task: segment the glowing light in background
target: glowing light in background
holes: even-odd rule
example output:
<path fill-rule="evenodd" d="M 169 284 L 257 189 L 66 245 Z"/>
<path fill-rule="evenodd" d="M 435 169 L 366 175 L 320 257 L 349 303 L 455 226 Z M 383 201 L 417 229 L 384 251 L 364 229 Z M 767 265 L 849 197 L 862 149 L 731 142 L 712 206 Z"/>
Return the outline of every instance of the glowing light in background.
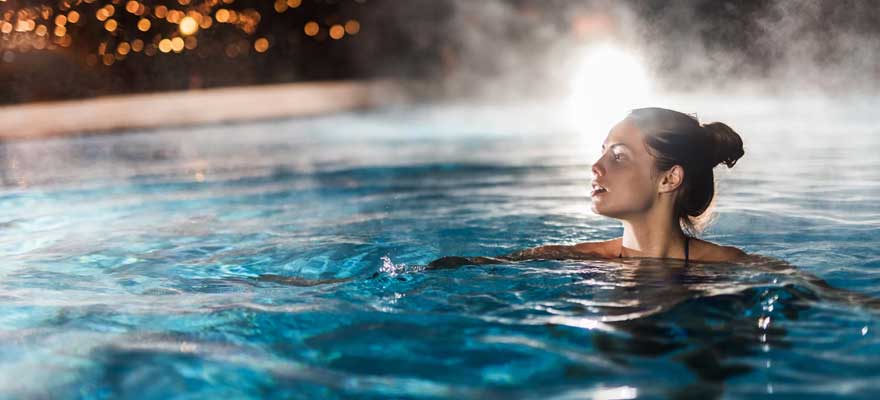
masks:
<path fill-rule="evenodd" d="M 269 47 L 269 43 L 268 39 L 264 38 L 258 38 L 254 43 L 254 49 L 259 53 L 263 53 L 267 51 Z"/>
<path fill-rule="evenodd" d="M 320 29 L 320 27 L 317 22 L 311 21 L 304 25 L 304 31 L 306 35 L 310 36 L 314 36 L 318 34 Z"/>
<path fill-rule="evenodd" d="M 332 26 L 329 31 L 329 34 L 332 39 L 337 40 L 343 38 L 345 34 L 345 30 L 343 26 L 338 24 Z"/>
<path fill-rule="evenodd" d="M 98 48 L 98 52 L 76 52 L 88 66 L 111 65 L 117 62 L 139 62 L 141 56 L 132 54 L 141 52 L 148 57 L 164 53 L 177 53 L 202 47 L 196 55 L 203 58 L 210 57 L 218 47 L 210 44 L 219 41 L 216 35 L 196 38 L 204 32 L 223 24 L 239 32 L 240 39 L 226 42 L 222 47 L 228 57 L 246 56 L 252 49 L 254 53 L 271 52 L 275 44 L 269 37 L 260 36 L 260 25 L 265 16 L 256 8 L 232 9 L 240 6 L 233 0 L 175 0 L 156 5 L 142 0 L 60 0 L 51 5 L 26 5 L 0 13 L 0 62 L 11 63 L 17 59 L 16 54 L 37 50 L 52 51 L 67 47 L 79 40 L 92 41 L 91 49 Z M 302 34 L 322 42 L 326 39 L 341 40 L 359 34 L 361 23 L 344 15 L 330 15 L 322 19 L 315 15 L 304 22 Z M 303 0 L 273 0 L 275 12 L 291 14 L 303 4 Z M 101 31 L 95 39 L 95 28 Z M 297 12 L 314 12 L 308 9 Z"/>
<path fill-rule="evenodd" d="M 151 23 L 149 19 L 143 18 L 138 21 L 137 26 L 140 31 L 145 32 L 149 30 L 151 26 Z"/>
<path fill-rule="evenodd" d="M 644 66 L 636 56 L 616 46 L 609 44 L 601 44 L 588 47 L 582 52 L 571 83 L 571 91 L 566 107 L 574 125 L 580 132 L 587 133 L 585 139 L 593 142 L 606 134 L 613 124 L 621 119 L 631 109 L 649 105 L 652 100 L 652 85 Z"/>
<path fill-rule="evenodd" d="M 182 35 L 187 36 L 194 34 L 199 29 L 199 25 L 195 18 L 190 16 L 186 16 L 181 19 L 179 25 L 179 30 Z"/>
<path fill-rule="evenodd" d="M 356 20 L 350 20 L 345 23 L 345 32 L 350 35 L 356 35 L 360 30 L 360 23 Z"/>
<path fill-rule="evenodd" d="M 180 52 L 184 49 L 185 45 L 184 40 L 180 37 L 176 37 L 171 39 L 171 48 L 175 53 L 179 53 Z"/>

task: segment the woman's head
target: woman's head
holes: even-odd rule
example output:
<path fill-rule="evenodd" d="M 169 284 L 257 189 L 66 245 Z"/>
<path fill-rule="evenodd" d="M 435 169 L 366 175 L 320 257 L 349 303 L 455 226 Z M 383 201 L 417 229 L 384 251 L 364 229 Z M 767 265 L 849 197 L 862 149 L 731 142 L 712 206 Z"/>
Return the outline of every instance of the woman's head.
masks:
<path fill-rule="evenodd" d="M 713 168 L 722 163 L 731 168 L 744 153 L 741 137 L 725 124 L 718 122 L 701 125 L 696 118 L 679 112 L 660 108 L 644 108 L 634 110 L 610 131 L 603 148 L 603 156 L 593 165 L 594 185 L 606 189 L 593 192 L 593 210 L 597 213 L 621 219 L 634 218 L 660 204 L 670 204 L 673 219 L 677 219 L 683 229 L 693 234 L 697 233 L 705 221 L 715 193 Z"/>

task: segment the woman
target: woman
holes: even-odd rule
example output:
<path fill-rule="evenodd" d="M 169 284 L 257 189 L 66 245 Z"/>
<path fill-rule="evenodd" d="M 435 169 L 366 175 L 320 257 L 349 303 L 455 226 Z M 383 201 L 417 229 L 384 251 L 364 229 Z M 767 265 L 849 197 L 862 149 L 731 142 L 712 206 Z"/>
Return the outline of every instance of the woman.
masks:
<path fill-rule="evenodd" d="M 503 257 L 446 257 L 430 262 L 429 268 L 441 268 L 469 264 L 487 264 L 530 259 L 622 258 L 639 257 L 682 260 L 686 262 L 727 262 L 747 255 L 736 247 L 724 246 L 695 238 L 708 220 L 715 193 L 713 168 L 721 163 L 731 168 L 744 153 L 741 137 L 724 123 L 700 124 L 696 118 L 676 111 L 659 108 L 643 108 L 634 110 L 611 130 L 602 146 L 602 155 L 592 166 L 592 210 L 598 214 L 621 220 L 624 229 L 622 237 L 602 242 L 587 242 L 569 246 L 551 245 L 519 251 Z"/>

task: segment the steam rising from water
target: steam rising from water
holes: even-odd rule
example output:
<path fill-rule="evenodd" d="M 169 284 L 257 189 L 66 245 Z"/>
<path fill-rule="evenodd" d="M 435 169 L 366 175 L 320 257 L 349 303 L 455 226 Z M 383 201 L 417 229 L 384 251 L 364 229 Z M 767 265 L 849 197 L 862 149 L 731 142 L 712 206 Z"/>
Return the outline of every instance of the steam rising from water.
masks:
<path fill-rule="evenodd" d="M 814 1 L 751 3 L 700 1 L 667 3 L 635 2 L 479 1 L 448 1 L 452 13 L 433 34 L 446 52 L 440 77 L 443 93 L 517 102 L 529 102 L 536 98 L 565 97 L 572 77 L 583 79 L 582 49 L 613 43 L 622 52 L 643 60 L 642 67 L 647 75 L 653 78 L 658 93 L 706 91 L 717 93 L 737 92 L 799 94 L 805 92 L 843 94 L 876 92 L 876 66 L 880 61 L 879 12 L 871 1 L 829 2 Z M 413 39 L 429 41 L 432 33 L 422 25 L 414 24 Z M 594 73 L 603 75 L 606 67 L 602 63 Z M 405 10 L 397 10 L 400 16 L 411 17 Z"/>
<path fill-rule="evenodd" d="M 643 65 L 635 56 L 612 44 L 590 45 L 578 52 L 583 54 L 576 73 L 572 79 L 571 92 L 567 100 L 567 107 L 575 125 L 590 131 L 601 131 L 607 129 L 616 121 L 623 117 L 627 111 L 637 107 L 650 105 L 652 100 L 651 91 L 652 83 L 649 79 Z"/>

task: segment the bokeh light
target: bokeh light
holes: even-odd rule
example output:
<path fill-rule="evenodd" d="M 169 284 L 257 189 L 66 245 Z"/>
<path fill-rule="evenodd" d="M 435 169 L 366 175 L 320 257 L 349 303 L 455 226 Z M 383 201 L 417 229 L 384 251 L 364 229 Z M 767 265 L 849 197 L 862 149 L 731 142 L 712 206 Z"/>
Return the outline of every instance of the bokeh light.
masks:
<path fill-rule="evenodd" d="M 308 22 L 304 25 L 304 31 L 306 35 L 311 36 L 315 36 L 319 33 L 320 29 L 319 23 L 312 21 Z"/>
<path fill-rule="evenodd" d="M 355 35 L 359 33 L 360 31 L 360 23 L 356 20 L 350 20 L 345 23 L 345 32 L 350 35 Z"/>
<path fill-rule="evenodd" d="M 190 16 L 186 16 L 181 19 L 179 25 L 179 30 L 182 35 L 187 36 L 191 35 L 197 32 L 199 28 L 199 25 L 195 18 Z"/>
<path fill-rule="evenodd" d="M 343 26 L 336 24 L 338 25 L 334 25 L 330 28 L 329 33 L 330 37 L 335 40 L 338 40 L 343 38 L 345 34 L 345 30 Z"/>
<path fill-rule="evenodd" d="M 171 51 L 172 47 L 171 40 L 166 38 L 160 41 L 158 45 L 159 50 L 163 53 L 168 53 Z"/>
<path fill-rule="evenodd" d="M 254 43 L 254 49 L 259 53 L 263 53 L 267 51 L 269 47 L 269 42 L 267 38 L 258 38 Z"/>

